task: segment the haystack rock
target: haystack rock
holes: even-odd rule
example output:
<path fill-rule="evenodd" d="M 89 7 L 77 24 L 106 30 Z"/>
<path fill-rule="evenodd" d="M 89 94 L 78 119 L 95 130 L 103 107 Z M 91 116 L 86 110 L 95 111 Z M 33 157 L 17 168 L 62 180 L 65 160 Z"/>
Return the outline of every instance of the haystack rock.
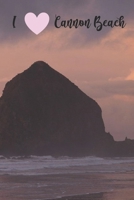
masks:
<path fill-rule="evenodd" d="M 101 109 L 96 102 L 85 94 L 75 85 L 65 77 L 53 69 L 47 64 L 41 61 L 38 61 L 31 65 L 31 67 L 16 76 L 10 81 L 5 86 L 2 97 L 0 99 L 0 154 L 13 155 L 28 155 L 32 154 L 39 155 L 48 155 L 59 156 L 63 155 L 74 156 L 97 155 L 107 155 L 108 153 L 113 151 L 113 147 L 117 146 L 112 136 L 108 133 L 106 133 L 102 117 Z"/>

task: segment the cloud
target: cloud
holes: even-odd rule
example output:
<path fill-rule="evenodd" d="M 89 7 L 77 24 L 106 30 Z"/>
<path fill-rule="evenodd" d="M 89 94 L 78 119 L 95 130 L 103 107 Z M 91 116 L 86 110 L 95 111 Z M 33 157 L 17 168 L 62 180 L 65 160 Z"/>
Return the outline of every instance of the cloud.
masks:
<path fill-rule="evenodd" d="M 131 69 L 131 73 L 126 77 L 126 80 L 133 80 L 134 82 L 134 69 Z"/>
<path fill-rule="evenodd" d="M 103 81 L 87 82 L 83 81 L 79 82 L 79 83 L 76 81 L 75 83 L 77 84 L 77 82 L 79 85 L 79 86 L 83 91 L 93 98 L 97 99 L 100 98 L 105 98 L 114 96 L 118 95 L 119 96 L 134 96 L 134 80 L 116 80 L 112 81 Z"/>
<path fill-rule="evenodd" d="M 111 81 L 104 85 L 102 85 L 103 90 L 105 90 L 108 94 L 113 95 L 118 95 L 116 94 L 121 95 L 126 95 L 133 96 L 134 94 L 134 81 L 132 80 L 122 80 L 118 81 Z"/>
<path fill-rule="evenodd" d="M 26 38 L 30 38 L 35 36 L 31 33 L 24 23 L 24 17 L 27 12 L 34 12 L 37 16 L 41 12 L 47 12 L 50 16 L 50 23 L 46 30 L 41 34 L 44 34 L 49 31 L 53 31 L 53 34 L 60 32 L 61 34 L 61 39 L 63 38 L 65 39 L 62 33 L 63 29 L 58 29 L 54 28 L 55 15 L 60 15 L 62 18 L 67 20 L 71 18 L 75 19 L 78 18 L 84 20 L 90 18 L 93 20 L 95 15 L 99 15 L 102 16 L 102 19 L 115 19 L 122 15 L 126 16 L 127 24 L 129 24 L 130 19 L 134 18 L 133 9 L 133 1 L 129 0 L 129 5 L 127 1 L 114 0 L 111 2 L 104 0 L 100 2 L 96 0 L 86 0 L 80 1 L 74 0 L 70 1 L 62 0 L 44 0 L 46 1 L 38 0 L 30 0 L 24 1 L 12 0 L 12 3 L 10 0 L 6 0 L 1 2 L 0 7 L 0 20 L 1 24 L 0 31 L 0 40 L 4 42 L 11 41 L 9 42 L 14 42 Z M 101 32 L 97 32 L 93 27 L 89 29 L 82 27 L 74 31 L 74 29 L 69 29 L 72 36 L 66 38 L 70 43 L 70 45 L 85 45 L 99 42 L 103 38 L 113 29 L 107 28 L 103 29 Z M 16 27 L 15 30 L 12 26 L 13 15 L 17 15 L 16 22 Z M 127 35 L 131 36 L 131 32 Z"/>

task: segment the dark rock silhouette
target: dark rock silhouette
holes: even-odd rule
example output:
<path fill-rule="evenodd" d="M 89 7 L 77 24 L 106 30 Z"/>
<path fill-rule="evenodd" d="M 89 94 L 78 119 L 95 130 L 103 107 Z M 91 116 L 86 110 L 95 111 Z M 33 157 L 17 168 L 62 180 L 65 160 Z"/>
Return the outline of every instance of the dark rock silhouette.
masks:
<path fill-rule="evenodd" d="M 0 153 L 8 155 L 27 155 L 31 154 L 42 155 L 49 155 L 58 156 L 62 155 L 77 156 L 93 155 L 102 156 L 121 156 L 134 155 L 134 142 L 127 140 L 123 142 L 115 142 L 113 138 L 110 134 L 105 132 L 105 128 L 101 114 L 101 109 L 96 102 L 85 94 L 76 86 L 65 77 L 53 69 L 47 64 L 41 61 L 39 61 L 34 63 L 31 67 L 24 71 L 23 73 L 19 74 L 6 84 L 2 97 L 0 99 Z"/>

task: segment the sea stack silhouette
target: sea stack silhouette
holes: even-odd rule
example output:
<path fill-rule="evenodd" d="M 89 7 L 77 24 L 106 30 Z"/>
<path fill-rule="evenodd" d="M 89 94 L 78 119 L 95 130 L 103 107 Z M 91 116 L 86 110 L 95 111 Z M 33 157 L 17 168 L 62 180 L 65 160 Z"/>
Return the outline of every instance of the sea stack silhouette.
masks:
<path fill-rule="evenodd" d="M 14 78 L 7 83 L 3 91 L 3 95 L 0 99 L 0 154 L 11 155 L 32 155 L 73 156 L 86 156 L 90 155 L 103 156 L 130 156 L 134 155 L 134 141 L 127 139 L 122 142 L 116 142 L 110 134 L 105 132 L 104 122 L 103 122 L 101 109 L 96 102 L 85 94 L 74 84 L 58 72 L 53 69 L 46 63 L 42 61 L 38 61 L 31 65 L 28 69 L 14 77 Z"/>

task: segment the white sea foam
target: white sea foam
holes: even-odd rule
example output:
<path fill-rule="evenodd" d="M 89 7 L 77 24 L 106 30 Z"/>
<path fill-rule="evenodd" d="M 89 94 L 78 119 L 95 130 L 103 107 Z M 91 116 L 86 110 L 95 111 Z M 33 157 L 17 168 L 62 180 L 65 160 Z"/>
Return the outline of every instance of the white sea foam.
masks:
<path fill-rule="evenodd" d="M 26 175 L 47 174 L 53 174 L 58 173 L 56 174 L 65 173 L 77 173 L 81 171 L 82 169 L 82 173 L 85 169 L 85 172 L 101 172 L 99 173 L 110 172 L 112 173 L 117 172 L 121 172 L 132 171 L 134 168 L 134 158 L 100 158 L 92 156 L 85 157 L 81 158 L 73 158 L 65 156 L 59 157 L 60 158 L 55 158 L 51 156 L 38 156 L 32 155 L 28 157 L 20 156 L 15 156 L 8 158 L 3 157 L 5 156 L 0 155 L 0 174 L 21 174 Z"/>

